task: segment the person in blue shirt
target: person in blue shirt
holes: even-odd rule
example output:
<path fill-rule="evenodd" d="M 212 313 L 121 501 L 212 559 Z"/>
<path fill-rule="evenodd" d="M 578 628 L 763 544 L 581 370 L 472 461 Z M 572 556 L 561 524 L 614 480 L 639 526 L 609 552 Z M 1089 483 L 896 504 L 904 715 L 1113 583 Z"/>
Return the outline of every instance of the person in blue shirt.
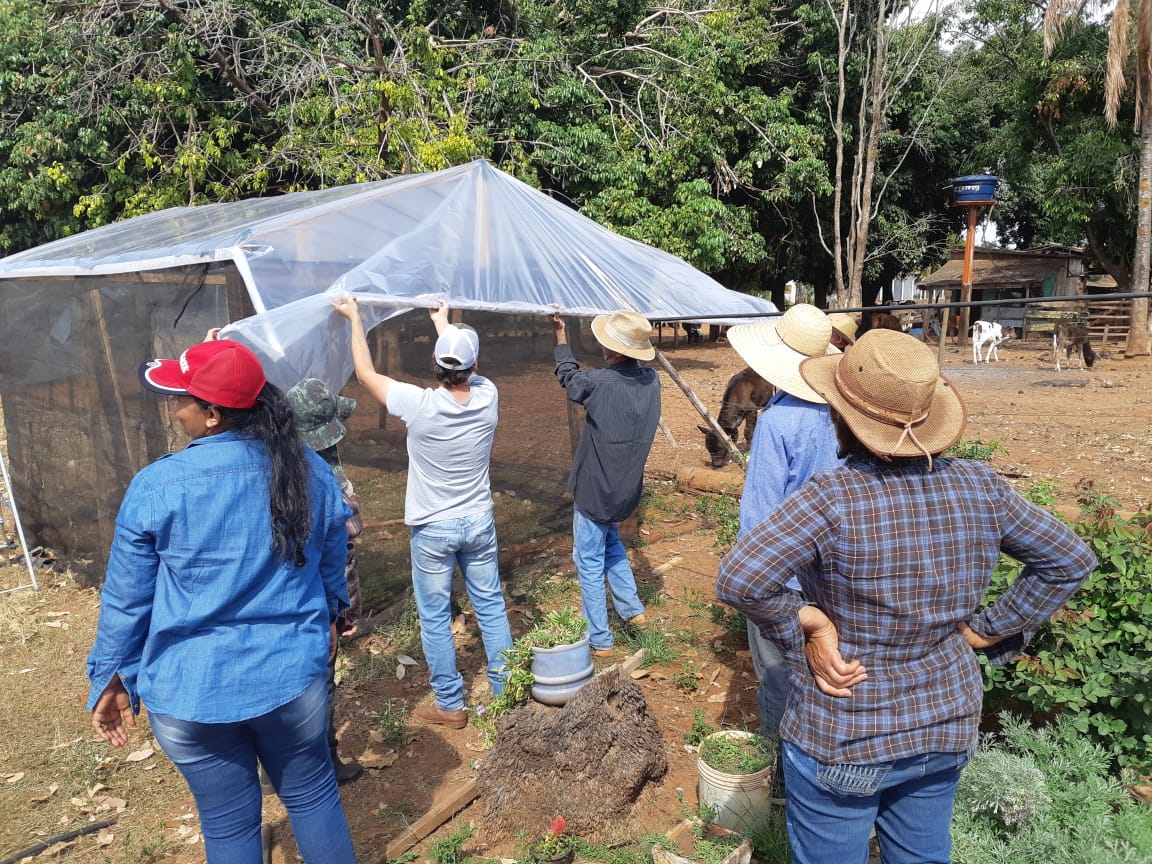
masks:
<path fill-rule="evenodd" d="M 827 404 L 800 376 L 800 363 L 809 357 L 839 352 L 829 347 L 834 325 L 824 312 L 809 304 L 794 304 L 777 320 L 734 326 L 727 331 L 729 342 L 750 367 L 778 389 L 756 424 L 740 505 L 739 535 L 742 539 L 817 471 L 840 466 L 843 461 L 837 454 L 837 440 Z M 754 668 L 758 678 L 757 701 L 761 723 L 761 735 L 777 739 L 788 695 L 789 670 L 779 649 L 762 635 L 757 625 L 749 619 L 747 629 Z"/>
<path fill-rule="evenodd" d="M 262 859 L 260 836 L 262 796 L 256 765 L 259 758 L 289 813 L 298 848 L 307 864 L 354 864 L 355 857 L 328 747 L 327 662 L 336 640 L 335 621 L 348 603 L 345 575 L 348 509 L 330 467 L 299 442 L 288 400 L 266 378 L 257 356 L 238 342 L 217 339 L 192 346 L 177 360 L 151 360 L 139 370 L 143 387 L 168 397 L 169 409 L 191 441 L 187 447 L 144 468 L 130 483 L 117 517 L 95 641 L 87 662 L 93 728 L 110 745 L 125 746 L 142 701 L 147 707 L 152 733 L 187 781 L 198 807 L 208 864 L 258 864 Z"/>

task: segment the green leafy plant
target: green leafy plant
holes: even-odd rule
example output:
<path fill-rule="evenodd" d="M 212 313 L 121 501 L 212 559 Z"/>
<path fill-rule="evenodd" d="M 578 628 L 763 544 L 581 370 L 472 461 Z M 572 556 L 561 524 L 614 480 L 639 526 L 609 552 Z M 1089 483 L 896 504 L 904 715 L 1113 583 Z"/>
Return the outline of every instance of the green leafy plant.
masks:
<path fill-rule="evenodd" d="M 692 714 L 693 718 L 693 722 L 690 728 L 685 734 L 683 740 L 685 745 L 692 746 L 697 746 L 707 737 L 718 730 L 708 722 L 706 713 L 700 709 L 694 709 Z"/>
<path fill-rule="evenodd" d="M 987 689 L 986 708 L 992 714 L 1006 709 L 1042 720 L 1061 713 L 1079 733 L 1106 748 L 1118 766 L 1148 773 L 1152 765 L 1152 690 L 1149 671 L 1152 667 L 1152 514 L 1143 514 L 1125 520 L 1104 503 L 1072 526 L 1091 547 L 1098 560 L 1098 567 L 1061 611 L 1042 627 L 1014 664 L 991 667 L 982 656 Z M 1002 594 L 1015 579 L 1021 565 L 1003 557 L 994 572 L 987 601 Z"/>
<path fill-rule="evenodd" d="M 987 462 L 993 460 L 997 454 L 1008 452 L 999 441 L 967 440 L 962 438 L 945 452 L 944 456 L 963 459 L 973 459 Z"/>
<path fill-rule="evenodd" d="M 675 673 L 671 676 L 671 681 L 677 688 L 686 692 L 695 692 L 697 689 L 702 678 L 699 668 L 695 663 L 688 663 L 682 671 Z"/>
<path fill-rule="evenodd" d="M 1033 481 L 1023 493 L 1026 498 L 1036 505 L 1043 507 L 1050 507 L 1056 503 L 1055 493 L 1058 487 L 1054 481 L 1046 478 L 1042 478 Z"/>
<path fill-rule="evenodd" d="M 483 733 L 486 745 L 490 747 L 495 741 L 499 722 L 504 713 L 528 699 L 535 680 L 531 670 L 533 659 L 533 648 L 548 648 L 581 642 L 587 630 L 587 622 L 570 607 L 546 612 L 538 624 L 513 642 L 512 646 L 503 652 L 506 674 L 504 691 L 486 706 L 480 705 L 468 708 L 472 724 Z"/>
<path fill-rule="evenodd" d="M 754 774 L 774 765 L 777 757 L 777 748 L 774 742 L 759 735 L 741 736 L 726 736 L 713 734 L 701 743 L 699 753 L 700 759 L 707 765 L 719 771 L 729 774 Z"/>

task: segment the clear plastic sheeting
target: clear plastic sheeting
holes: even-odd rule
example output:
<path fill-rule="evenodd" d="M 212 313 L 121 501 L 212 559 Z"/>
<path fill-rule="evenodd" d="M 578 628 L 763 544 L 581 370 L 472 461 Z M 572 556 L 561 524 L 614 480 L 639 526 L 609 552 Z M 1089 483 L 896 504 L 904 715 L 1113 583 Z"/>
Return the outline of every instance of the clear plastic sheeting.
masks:
<path fill-rule="evenodd" d="M 434 173 L 280 197 L 161 211 L 64 239 L 0 260 L 0 388 L 15 497 L 34 542 L 51 547 L 81 569 L 103 563 L 122 493 L 136 471 L 184 442 L 164 403 L 140 388 L 135 371 L 145 358 L 176 355 L 217 325 L 258 352 L 273 382 L 285 389 L 304 377 L 318 377 L 343 390 L 352 371 L 347 322 L 331 311 L 331 297 L 352 292 L 360 301 L 377 369 L 429 385 L 433 329 L 425 312 L 445 297 L 458 317 L 482 332 L 481 368 L 501 378 L 501 416 L 496 455 L 508 488 L 559 502 L 567 458 L 566 403 L 551 374 L 552 330 L 544 316 L 557 311 L 569 316 L 570 336 L 585 358 L 597 356 L 586 318 L 626 307 L 652 319 L 729 323 L 778 313 L 770 302 L 728 290 L 674 256 L 622 237 L 482 161 Z M 362 433 L 365 463 L 403 471 L 403 434 L 365 405 Z M 548 490 L 531 488 L 527 476 L 548 477 Z M 388 441 L 387 460 L 377 450 L 377 441 Z"/>
<path fill-rule="evenodd" d="M 777 313 L 771 302 L 729 290 L 677 257 L 618 235 L 482 160 L 443 171 L 279 197 L 161 211 L 67 238 L 0 260 L 0 279 L 39 276 L 83 276 L 141 271 L 232 260 L 258 316 L 233 325 L 226 334 L 248 344 L 269 363 L 272 380 L 284 386 L 308 374 L 340 387 L 351 373 L 346 328 L 334 323 L 325 293 L 353 293 L 362 301 L 368 328 L 410 307 L 431 307 L 443 296 L 454 308 L 507 313 L 547 314 L 556 311 L 584 318 L 626 307 L 655 320 L 706 320 L 723 324 Z"/>

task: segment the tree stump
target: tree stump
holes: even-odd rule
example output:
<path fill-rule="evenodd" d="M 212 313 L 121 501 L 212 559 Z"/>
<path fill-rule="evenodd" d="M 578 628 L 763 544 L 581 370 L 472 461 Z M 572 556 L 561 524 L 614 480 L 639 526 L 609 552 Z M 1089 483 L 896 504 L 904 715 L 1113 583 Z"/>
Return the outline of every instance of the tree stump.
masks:
<path fill-rule="evenodd" d="M 543 833 L 552 817 L 563 816 L 571 832 L 591 839 L 624 822 L 645 784 L 664 776 L 667 768 L 662 737 L 658 725 L 640 689 L 615 665 L 586 684 L 562 709 L 531 703 L 507 712 L 500 725 L 496 745 L 482 761 L 477 779 L 485 822 L 499 830 Z"/>

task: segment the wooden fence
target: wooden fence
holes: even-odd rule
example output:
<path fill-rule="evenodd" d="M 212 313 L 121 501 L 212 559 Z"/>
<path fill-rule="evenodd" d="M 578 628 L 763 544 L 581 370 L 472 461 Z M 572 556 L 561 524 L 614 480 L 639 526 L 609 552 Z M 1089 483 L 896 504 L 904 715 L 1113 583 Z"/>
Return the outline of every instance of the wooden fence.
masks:
<path fill-rule="evenodd" d="M 1109 344 L 1123 346 L 1127 340 L 1131 310 L 1131 300 L 1086 299 L 1082 302 L 1064 302 L 1048 304 L 1030 304 L 1025 307 L 1023 333 L 1024 340 L 1050 340 L 1056 321 L 1069 320 L 1085 323 L 1088 327 L 1090 342 L 1106 348 Z"/>

